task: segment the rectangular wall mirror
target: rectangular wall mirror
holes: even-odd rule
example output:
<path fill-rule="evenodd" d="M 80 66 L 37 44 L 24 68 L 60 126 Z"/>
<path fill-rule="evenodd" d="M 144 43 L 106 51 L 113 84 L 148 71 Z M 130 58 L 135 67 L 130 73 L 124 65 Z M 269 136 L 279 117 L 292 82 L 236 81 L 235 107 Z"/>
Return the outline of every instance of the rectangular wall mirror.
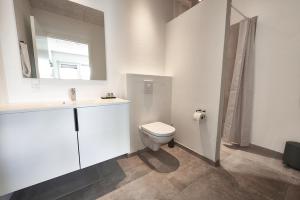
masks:
<path fill-rule="evenodd" d="M 104 12 L 78 4 L 68 0 L 14 0 L 14 4 L 21 59 L 23 77 L 28 78 L 51 79 L 100 80 L 106 80 L 106 62 L 105 39 Z"/>

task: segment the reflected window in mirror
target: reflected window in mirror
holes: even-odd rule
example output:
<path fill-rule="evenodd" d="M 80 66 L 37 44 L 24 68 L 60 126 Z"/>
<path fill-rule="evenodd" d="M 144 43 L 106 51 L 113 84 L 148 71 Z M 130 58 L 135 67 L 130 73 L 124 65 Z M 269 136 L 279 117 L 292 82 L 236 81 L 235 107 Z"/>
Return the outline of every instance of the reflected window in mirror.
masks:
<path fill-rule="evenodd" d="M 89 58 L 89 45 L 87 44 L 48 37 L 41 40 L 37 40 L 38 60 L 39 74 L 41 78 L 69 79 L 91 80 L 91 70 Z"/>

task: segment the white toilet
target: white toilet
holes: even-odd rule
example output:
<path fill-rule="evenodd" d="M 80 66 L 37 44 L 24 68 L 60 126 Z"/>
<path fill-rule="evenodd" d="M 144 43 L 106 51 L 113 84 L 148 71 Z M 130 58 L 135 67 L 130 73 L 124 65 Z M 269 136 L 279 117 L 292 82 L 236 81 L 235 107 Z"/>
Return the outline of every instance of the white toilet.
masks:
<path fill-rule="evenodd" d="M 141 139 L 144 145 L 154 151 L 158 151 L 161 145 L 165 144 L 169 142 L 173 139 L 175 132 L 175 128 L 169 125 L 165 124 L 161 122 L 153 122 L 155 123 L 146 124 L 139 127 Z"/>

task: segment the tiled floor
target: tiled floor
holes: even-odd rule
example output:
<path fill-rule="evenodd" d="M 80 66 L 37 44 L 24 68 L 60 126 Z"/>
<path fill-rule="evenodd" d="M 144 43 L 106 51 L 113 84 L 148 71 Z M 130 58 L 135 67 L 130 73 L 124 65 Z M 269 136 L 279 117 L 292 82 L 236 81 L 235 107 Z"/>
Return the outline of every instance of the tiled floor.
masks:
<path fill-rule="evenodd" d="M 221 156 L 221 167 L 215 168 L 198 158 L 178 147 L 171 149 L 164 147 L 163 149 L 179 159 L 180 165 L 176 171 L 170 173 L 164 174 L 148 169 L 140 160 L 137 156 L 127 159 L 122 159 L 118 161 L 127 176 L 124 182 L 121 183 L 119 188 L 97 200 L 165 200 L 169 199 L 182 200 L 234 200 L 238 199 L 243 200 L 300 200 L 300 172 L 290 169 L 284 167 L 280 160 L 266 156 L 259 155 L 254 151 L 249 152 L 228 148 L 223 145 Z"/>
<path fill-rule="evenodd" d="M 127 158 L 121 158 L 107 162 L 89 170 L 82 175 L 77 173 L 75 177 L 76 181 L 76 191 L 70 192 L 63 194 L 63 190 L 58 187 L 68 188 L 72 188 L 74 176 L 65 177 L 64 180 L 42 184 L 22 191 L 14 195 L 14 199 L 26 199 L 35 200 L 33 199 L 86 200 L 95 199 L 102 200 L 203 200 L 295 200 L 300 200 L 300 172 L 284 167 L 280 160 L 266 154 L 261 156 L 258 151 L 232 149 L 222 145 L 221 158 L 221 167 L 214 167 L 210 165 L 186 151 L 178 147 L 171 149 L 164 145 L 162 153 L 155 154 L 158 156 L 162 156 L 161 163 L 157 165 L 158 160 L 148 154 L 146 156 L 150 164 L 161 168 L 162 170 L 173 171 L 168 173 L 160 173 L 153 170 L 153 166 L 151 168 L 142 161 L 138 155 Z M 77 180 L 84 178 L 83 183 L 84 187 L 79 187 L 81 182 Z M 86 184 L 87 180 L 92 180 L 90 184 Z M 165 155 L 167 151 L 171 156 Z M 172 167 L 173 163 L 177 167 Z M 85 176 L 90 175 L 90 179 Z"/>

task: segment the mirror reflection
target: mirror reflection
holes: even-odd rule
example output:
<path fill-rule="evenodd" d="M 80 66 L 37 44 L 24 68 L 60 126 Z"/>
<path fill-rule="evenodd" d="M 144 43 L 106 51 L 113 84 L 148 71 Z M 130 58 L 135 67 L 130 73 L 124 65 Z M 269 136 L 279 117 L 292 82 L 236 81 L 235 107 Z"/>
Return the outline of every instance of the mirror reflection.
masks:
<path fill-rule="evenodd" d="M 26 78 L 66 79 L 95 80 L 106 80 L 105 28 L 104 27 L 104 13 L 100 11 L 66 0 L 14 0 L 16 19 L 20 49 L 23 76 Z"/>

